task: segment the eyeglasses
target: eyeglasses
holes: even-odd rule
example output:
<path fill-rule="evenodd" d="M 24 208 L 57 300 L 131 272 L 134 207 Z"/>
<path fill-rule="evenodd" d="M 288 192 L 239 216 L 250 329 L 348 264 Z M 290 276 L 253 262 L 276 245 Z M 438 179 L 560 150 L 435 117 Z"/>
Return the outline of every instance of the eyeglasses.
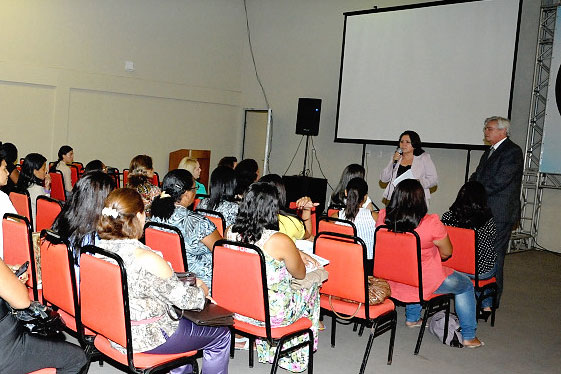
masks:
<path fill-rule="evenodd" d="M 198 187 L 196 186 L 186 189 L 189 190 L 193 190 L 193 191 L 198 189 Z"/>
<path fill-rule="evenodd" d="M 484 131 L 493 131 L 500 130 L 499 128 L 495 127 L 484 127 Z"/>

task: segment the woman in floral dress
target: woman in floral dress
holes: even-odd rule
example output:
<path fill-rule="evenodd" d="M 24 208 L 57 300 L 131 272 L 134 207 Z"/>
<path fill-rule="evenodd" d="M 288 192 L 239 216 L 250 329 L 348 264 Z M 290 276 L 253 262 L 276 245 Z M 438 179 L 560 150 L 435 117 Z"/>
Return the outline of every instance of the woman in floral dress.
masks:
<path fill-rule="evenodd" d="M 279 209 L 278 194 L 276 188 L 266 183 L 253 183 L 240 205 L 239 212 L 235 223 L 226 233 L 227 239 L 234 240 L 255 245 L 262 249 L 265 257 L 271 325 L 273 327 L 287 326 L 303 317 L 309 318 L 312 322 L 312 329 L 314 337 L 314 349 L 317 349 L 319 318 L 320 313 L 319 290 L 320 284 L 313 284 L 310 288 L 292 289 L 291 284 L 292 278 L 303 279 L 306 274 L 306 264 L 318 266 L 316 261 L 296 248 L 293 241 L 286 235 L 278 232 L 278 217 Z M 280 366 L 292 372 L 300 372 L 306 369 L 308 361 L 308 348 L 302 348 L 280 359 Z M 266 340 L 256 339 L 259 362 L 273 362 L 276 347 L 271 347 Z M 236 318 L 252 324 L 263 325 L 263 322 L 242 316 L 236 316 Z M 300 337 L 292 340 L 283 347 L 294 345 L 307 338 Z"/>

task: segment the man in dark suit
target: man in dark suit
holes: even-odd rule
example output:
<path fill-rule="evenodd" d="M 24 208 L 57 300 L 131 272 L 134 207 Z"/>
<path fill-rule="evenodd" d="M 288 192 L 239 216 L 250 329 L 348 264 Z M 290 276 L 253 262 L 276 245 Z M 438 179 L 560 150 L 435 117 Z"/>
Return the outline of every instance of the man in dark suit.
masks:
<path fill-rule="evenodd" d="M 499 302 L 503 287 L 503 271 L 504 261 L 512 229 L 520 217 L 520 194 L 523 169 L 523 154 L 521 148 L 509 139 L 510 131 L 510 121 L 502 117 L 491 117 L 485 120 L 484 129 L 485 141 L 492 145 L 483 154 L 475 171 L 470 178 L 483 184 L 487 193 L 488 203 L 496 222 L 497 234 L 495 245 L 495 250 L 497 254 L 496 265 L 496 276 L 499 294 L 498 298 Z"/>

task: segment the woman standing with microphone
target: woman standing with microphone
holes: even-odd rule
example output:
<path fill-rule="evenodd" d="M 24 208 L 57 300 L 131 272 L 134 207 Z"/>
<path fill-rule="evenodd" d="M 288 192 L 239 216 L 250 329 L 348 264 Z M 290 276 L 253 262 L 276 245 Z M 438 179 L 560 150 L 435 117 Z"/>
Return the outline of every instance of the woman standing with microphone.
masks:
<path fill-rule="evenodd" d="M 438 178 L 435 166 L 431 159 L 430 155 L 422 149 L 421 141 L 419 136 L 415 131 L 407 130 L 400 135 L 399 141 L 399 145 L 392 158 L 386 167 L 382 172 L 380 178 L 381 182 L 388 183 L 383 194 L 383 198 L 389 201 L 393 193 L 395 187 L 392 182 L 410 169 L 413 178 L 419 180 L 425 192 L 425 199 L 428 208 L 430 196 L 430 188 L 436 186 L 438 182 Z"/>

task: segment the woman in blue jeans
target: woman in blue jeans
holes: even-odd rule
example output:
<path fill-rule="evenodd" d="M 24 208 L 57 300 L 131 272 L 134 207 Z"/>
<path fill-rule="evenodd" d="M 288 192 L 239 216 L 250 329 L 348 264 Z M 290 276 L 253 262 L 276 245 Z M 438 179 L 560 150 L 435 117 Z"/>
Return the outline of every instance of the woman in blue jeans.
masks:
<path fill-rule="evenodd" d="M 408 178 L 398 184 L 386 209 L 380 210 L 377 225 L 385 224 L 399 231 L 415 230 L 419 235 L 421 243 L 421 262 L 423 273 L 423 296 L 426 300 L 433 293 L 441 294 L 450 293 L 455 294 L 455 305 L 462 330 L 463 345 L 470 348 L 480 347 L 484 344 L 476 336 L 476 304 L 473 285 L 470 279 L 466 276 L 442 265 L 442 261 L 452 256 L 452 246 L 444 226 L 436 214 L 427 214 L 424 191 L 419 181 Z M 416 327 L 422 325 L 421 314 L 421 306 L 418 302 L 419 298 L 418 288 L 388 280 L 390 284 L 392 296 L 401 301 L 406 302 L 406 327 Z"/>

